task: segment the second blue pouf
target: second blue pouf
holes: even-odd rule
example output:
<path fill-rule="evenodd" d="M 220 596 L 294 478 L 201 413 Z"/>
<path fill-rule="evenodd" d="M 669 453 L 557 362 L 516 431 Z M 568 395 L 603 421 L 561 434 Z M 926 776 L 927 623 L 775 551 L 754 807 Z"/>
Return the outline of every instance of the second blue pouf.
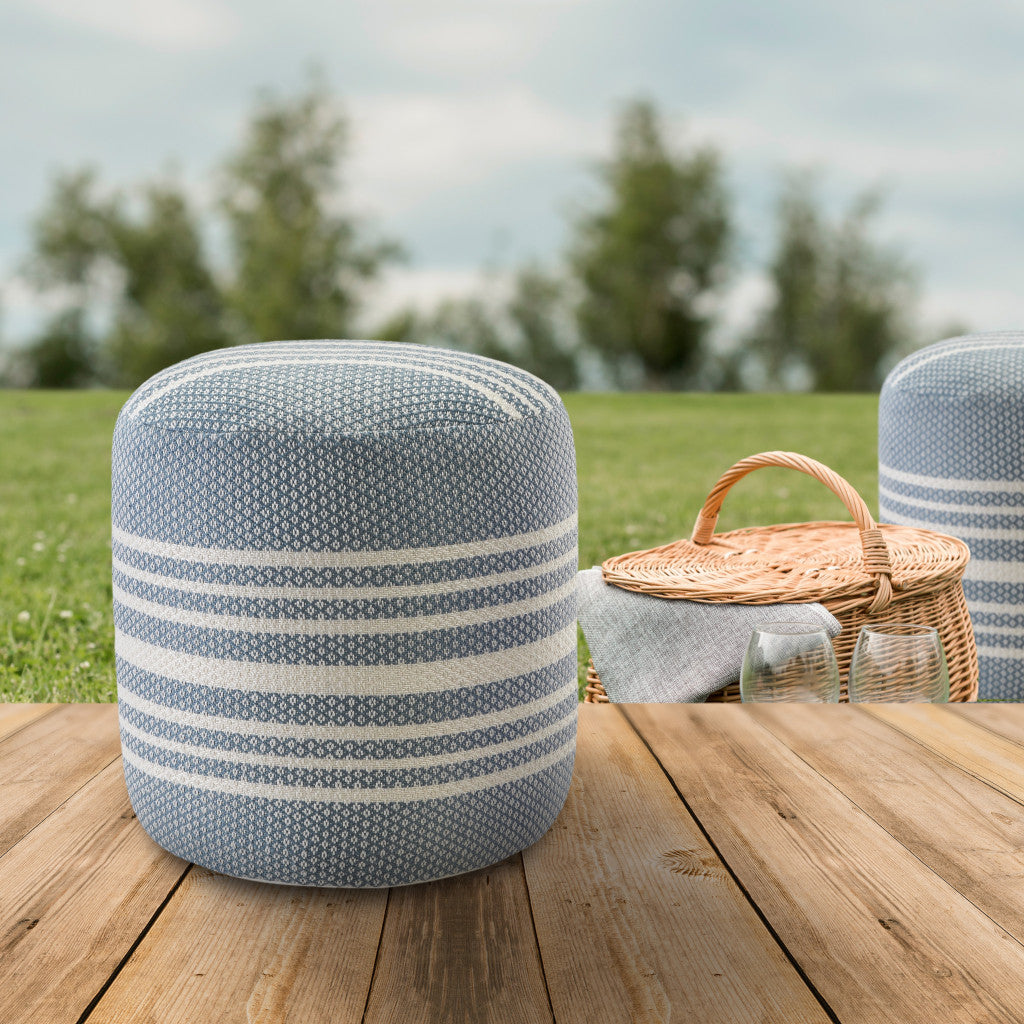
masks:
<path fill-rule="evenodd" d="M 879 505 L 881 521 L 928 528 L 961 538 L 972 554 L 963 583 L 976 637 L 979 660 L 979 698 L 1016 701 L 1024 699 L 1024 332 L 999 332 L 962 336 L 933 345 L 906 358 L 891 371 L 882 388 L 879 412 Z"/>
<path fill-rule="evenodd" d="M 489 865 L 535 842 L 551 826 L 567 795 L 575 752 L 577 504 L 573 442 L 565 408 L 552 388 L 521 370 L 481 357 L 410 345 L 327 341 L 270 343 L 211 352 L 162 371 L 136 391 L 121 411 L 113 441 L 113 582 L 118 693 L 124 769 L 131 804 L 145 830 L 168 851 L 217 871 L 258 880 L 316 886 L 379 887 L 421 882 Z"/>

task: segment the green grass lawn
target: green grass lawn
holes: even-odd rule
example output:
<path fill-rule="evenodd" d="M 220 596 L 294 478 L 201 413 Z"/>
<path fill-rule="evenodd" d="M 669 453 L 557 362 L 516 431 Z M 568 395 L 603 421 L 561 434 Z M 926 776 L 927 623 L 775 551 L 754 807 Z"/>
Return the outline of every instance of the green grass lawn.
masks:
<path fill-rule="evenodd" d="M 113 392 L 51 393 L 0 391 L 0 700 L 105 701 L 115 699 L 109 541 L 110 439 L 118 409 L 127 395 Z M 790 449 L 810 455 L 832 466 L 859 489 L 872 510 L 877 509 L 876 396 L 861 395 L 572 394 L 565 398 L 576 436 L 579 478 L 581 566 L 596 564 L 610 555 L 663 543 L 688 534 L 706 493 L 724 470 L 740 457 L 767 449 Z M 789 521 L 847 518 L 843 506 L 828 490 L 801 474 L 774 469 L 759 471 L 738 484 L 725 503 L 719 529 Z"/>

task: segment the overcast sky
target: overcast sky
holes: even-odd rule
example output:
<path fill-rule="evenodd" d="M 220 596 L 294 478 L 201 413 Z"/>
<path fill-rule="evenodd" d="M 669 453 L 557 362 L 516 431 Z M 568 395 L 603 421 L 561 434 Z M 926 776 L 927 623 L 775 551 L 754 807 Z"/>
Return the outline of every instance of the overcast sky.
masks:
<path fill-rule="evenodd" d="M 1024 5 L 1017 0 L 826 3 L 816 0 L 776 0 L 772 3 L 580 0 L 291 0 L 287 3 L 202 0 L 7 0 L 0 8 L 0 272 L 4 285 L 2 333 L 9 342 L 23 336 L 38 315 L 38 301 L 9 277 L 27 245 L 28 224 L 57 168 L 94 163 L 110 184 L 128 184 L 175 162 L 199 199 L 215 163 L 234 145 L 261 86 L 292 93 L 303 86 L 310 63 L 321 66 L 352 122 L 347 198 L 383 232 L 404 240 L 411 260 L 389 277 L 375 299 L 374 314 L 406 298 L 422 302 L 470 287 L 482 265 L 555 258 L 565 238 L 565 210 L 589 188 L 591 163 L 608 150 L 612 113 L 624 98 L 649 95 L 669 118 L 676 138 L 714 142 L 725 156 L 742 236 L 743 269 L 730 302 L 730 317 L 741 322 L 759 298 L 757 267 L 770 243 L 772 207 L 781 167 L 797 164 L 822 167 L 826 202 L 838 212 L 864 187 L 883 185 L 887 199 L 879 229 L 923 271 L 925 316 L 936 324 L 955 317 L 976 329 L 1024 327 Z"/>

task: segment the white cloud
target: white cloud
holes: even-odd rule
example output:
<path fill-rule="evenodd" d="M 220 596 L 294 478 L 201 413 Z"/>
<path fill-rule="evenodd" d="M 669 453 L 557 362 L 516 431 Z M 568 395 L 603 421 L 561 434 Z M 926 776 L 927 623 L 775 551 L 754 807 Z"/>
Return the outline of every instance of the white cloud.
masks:
<path fill-rule="evenodd" d="M 723 295 L 718 308 L 719 320 L 716 331 L 716 337 L 720 343 L 727 344 L 739 338 L 752 328 L 759 314 L 770 298 L 771 288 L 769 279 L 763 271 L 755 270 L 739 274 Z"/>
<path fill-rule="evenodd" d="M 424 18 L 400 21 L 383 41 L 387 50 L 408 66 L 450 70 L 456 66 L 462 71 L 488 68 L 495 63 L 504 64 L 522 55 L 530 44 L 530 35 L 520 26 L 507 24 L 488 16 L 482 10 L 456 20 Z"/>
<path fill-rule="evenodd" d="M 437 191 L 455 188 L 534 159 L 584 155 L 599 148 L 604 134 L 602 124 L 577 118 L 520 88 L 485 94 L 397 94 L 358 97 L 348 102 L 353 128 L 353 150 L 348 179 L 356 201 L 390 214 L 415 206 Z"/>
<path fill-rule="evenodd" d="M 2 336 L 0 347 L 8 346 L 12 342 L 19 344 L 41 328 L 45 318 L 61 308 L 61 298 L 53 293 L 45 294 L 36 290 L 19 274 L 12 271 L 0 282 L 0 312 L 2 316 Z"/>
<path fill-rule="evenodd" d="M 33 0 L 25 5 L 31 11 L 44 13 L 54 20 L 100 32 L 130 42 L 151 46 L 159 50 L 178 51 L 202 50 L 220 47 L 234 38 L 240 27 L 239 19 L 230 11 L 218 3 L 200 0 L 162 0 L 158 3 L 139 3 L 132 0 Z"/>
<path fill-rule="evenodd" d="M 771 120 L 751 116 L 723 115 L 695 117 L 685 123 L 693 135 L 722 147 L 729 154 L 757 160 L 764 165 L 822 166 L 830 173 L 867 183 L 924 181 L 931 190 L 939 184 L 961 187 L 965 179 L 1015 180 L 1017 175 L 1012 157 L 1024 149 L 1017 139 L 1002 138 L 994 141 L 989 133 L 975 144 L 961 135 L 955 145 L 937 138 L 909 139 L 897 129 L 861 132 L 842 126 L 780 115 Z"/>
<path fill-rule="evenodd" d="M 361 316 L 362 326 L 368 330 L 374 329 L 388 316 L 404 308 L 411 308 L 424 313 L 432 310 L 444 299 L 466 297 L 499 286 L 500 278 L 477 268 L 400 267 L 389 270 L 375 287 Z"/>
<path fill-rule="evenodd" d="M 409 67 L 451 75 L 500 72 L 517 66 L 538 49 L 563 13 L 577 6 L 583 0 L 490 0 L 474 3 L 443 1 L 434 3 L 410 2 L 399 3 L 375 0 L 365 4 L 366 15 L 372 18 L 382 51 Z"/>
<path fill-rule="evenodd" d="M 945 287 L 928 290 L 923 297 L 922 310 L 927 321 L 940 329 L 950 323 L 964 324 L 972 331 L 1007 330 L 1019 330 L 1024 328 L 1024 296 L 1019 289 L 1004 287 Z"/>

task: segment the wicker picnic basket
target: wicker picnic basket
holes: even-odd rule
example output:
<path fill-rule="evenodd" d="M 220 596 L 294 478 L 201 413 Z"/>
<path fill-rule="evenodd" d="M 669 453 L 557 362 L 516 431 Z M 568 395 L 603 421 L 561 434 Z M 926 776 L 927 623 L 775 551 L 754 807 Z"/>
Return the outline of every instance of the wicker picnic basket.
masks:
<path fill-rule="evenodd" d="M 699 514 L 691 539 L 608 559 L 602 566 L 604 580 L 619 587 L 665 598 L 748 604 L 820 602 L 840 621 L 843 629 L 833 642 L 842 681 L 842 700 L 846 700 L 846 676 L 859 631 L 866 622 L 920 623 L 934 626 L 940 635 L 949 665 L 951 702 L 975 701 L 978 684 L 977 651 L 961 582 L 970 554 L 962 540 L 928 530 L 876 523 L 862 498 L 847 481 L 819 462 L 796 453 L 775 451 L 751 456 L 732 466 L 714 486 Z M 832 490 L 845 504 L 854 522 L 815 522 L 748 528 L 715 535 L 714 530 L 723 501 L 734 484 L 753 470 L 765 467 L 783 467 L 805 472 Z M 592 662 L 587 675 L 586 702 L 609 701 Z M 739 684 L 731 684 L 708 699 L 715 701 L 740 701 Z"/>

